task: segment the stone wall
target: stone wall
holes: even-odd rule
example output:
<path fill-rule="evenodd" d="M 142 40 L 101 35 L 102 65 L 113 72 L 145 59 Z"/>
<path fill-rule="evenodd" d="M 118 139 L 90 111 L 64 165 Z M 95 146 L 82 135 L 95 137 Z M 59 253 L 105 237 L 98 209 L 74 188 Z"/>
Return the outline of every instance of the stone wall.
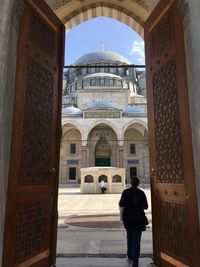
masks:
<path fill-rule="evenodd" d="M 199 29 L 200 21 L 200 2 L 195 0 L 185 1 L 180 1 L 181 5 L 181 13 L 183 21 L 184 28 L 185 42 L 186 53 L 187 71 L 188 84 L 190 107 L 190 114 L 192 130 L 193 144 L 194 158 L 195 162 L 196 182 L 196 186 L 198 198 L 199 216 L 200 220 L 200 170 L 199 166 L 200 158 L 200 74 L 200 33 Z"/>
<path fill-rule="evenodd" d="M 145 137 L 138 131 L 132 128 L 130 128 L 125 132 L 124 139 L 124 144 L 123 148 L 124 156 L 124 167 L 126 171 L 126 178 L 128 183 L 130 180 L 130 167 L 136 167 L 137 169 L 137 175 L 141 182 L 149 183 L 150 182 L 149 177 L 149 158 L 148 149 L 146 135 Z M 136 148 L 135 154 L 130 154 L 130 144 L 135 144 Z"/>
<path fill-rule="evenodd" d="M 77 106 L 81 109 L 86 109 L 88 104 L 89 103 L 98 99 L 112 99 L 112 101 L 116 108 L 121 109 L 128 106 L 128 90 L 119 88 L 118 93 L 117 95 L 116 92 L 116 88 L 110 89 L 110 91 L 107 87 L 106 89 L 100 87 L 97 93 L 96 87 L 93 91 L 91 87 L 90 89 L 79 90 L 77 97 Z"/>
<path fill-rule="evenodd" d="M 87 168 L 81 168 L 81 193 L 85 193 L 87 194 L 92 193 L 99 194 L 101 193 L 100 180 L 102 179 L 100 179 L 102 175 L 107 177 L 106 178 L 107 180 L 104 179 L 105 183 L 106 191 L 106 193 L 122 193 L 122 192 L 125 188 L 125 170 L 124 168 L 106 167 L 91 167 Z M 120 180 L 116 181 L 114 177 L 115 176 L 119 176 Z M 90 178 L 90 183 L 87 179 L 86 181 L 87 176 L 91 176 L 89 177 L 93 179 L 91 180 Z"/>
<path fill-rule="evenodd" d="M 75 129 L 71 129 L 64 134 L 62 141 L 62 143 L 60 155 L 60 182 L 65 183 L 67 183 L 69 178 L 69 167 L 76 167 L 77 180 L 79 177 L 80 179 L 80 168 L 82 165 L 82 148 L 81 144 L 82 144 L 81 140 L 81 136 L 79 131 Z M 76 150 L 74 154 L 70 154 L 70 144 L 75 144 L 76 146 Z"/>

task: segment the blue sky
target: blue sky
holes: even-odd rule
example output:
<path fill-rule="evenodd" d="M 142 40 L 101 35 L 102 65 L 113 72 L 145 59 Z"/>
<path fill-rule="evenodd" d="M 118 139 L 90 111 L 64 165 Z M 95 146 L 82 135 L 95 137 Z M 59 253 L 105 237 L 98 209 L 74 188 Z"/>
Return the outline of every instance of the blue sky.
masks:
<path fill-rule="evenodd" d="M 127 58 L 134 64 L 144 64 L 144 43 L 142 38 L 134 31 L 126 25 L 116 20 L 105 17 L 99 17 L 97 18 L 91 19 L 78 25 L 67 33 L 66 32 L 65 55 L 65 65 L 69 64 L 73 64 L 78 58 L 85 54 L 89 52 L 101 50 L 103 46 L 105 50 L 111 50 L 117 52 L 121 54 Z"/>

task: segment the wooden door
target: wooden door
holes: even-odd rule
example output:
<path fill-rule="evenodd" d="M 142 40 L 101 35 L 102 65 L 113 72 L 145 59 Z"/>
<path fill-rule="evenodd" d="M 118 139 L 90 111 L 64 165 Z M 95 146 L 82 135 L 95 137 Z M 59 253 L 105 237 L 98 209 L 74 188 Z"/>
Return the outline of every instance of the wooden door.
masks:
<path fill-rule="evenodd" d="M 150 164 L 151 168 L 152 204 L 153 230 L 153 241 L 154 257 L 155 263 L 159 266 L 182 266 L 199 267 L 200 239 L 195 178 L 189 108 L 188 98 L 186 66 L 184 47 L 184 38 L 181 19 L 177 6 L 177 1 L 173 0 L 162 0 L 150 16 L 145 25 L 145 42 L 147 73 L 147 85 L 149 132 Z"/>
<path fill-rule="evenodd" d="M 25 9 L 21 18 L 18 44 L 18 48 L 14 110 L 11 151 L 6 210 L 4 243 L 3 260 L 3 267 L 11 267 L 16 266 L 20 267 L 34 266 L 45 267 L 50 266 L 55 263 L 57 223 L 58 170 L 59 166 L 60 135 L 61 123 L 62 73 L 63 69 L 64 27 L 63 25 L 43 0 L 37 1 L 29 0 L 25 0 Z"/>

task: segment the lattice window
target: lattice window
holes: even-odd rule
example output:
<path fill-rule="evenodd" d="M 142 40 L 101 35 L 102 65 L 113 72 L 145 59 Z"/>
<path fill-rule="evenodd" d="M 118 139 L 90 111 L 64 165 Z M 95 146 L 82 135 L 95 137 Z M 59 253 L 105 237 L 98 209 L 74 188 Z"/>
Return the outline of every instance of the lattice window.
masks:
<path fill-rule="evenodd" d="M 187 260 L 189 256 L 189 250 L 188 235 L 187 212 L 186 207 L 185 205 L 177 204 L 173 203 L 161 202 L 161 213 L 160 211 L 161 219 L 161 235 L 160 233 L 162 251 L 165 251 L 170 254 L 170 252 L 174 255 L 178 256 L 183 259 Z"/>
<path fill-rule="evenodd" d="M 20 183 L 27 184 L 43 184 L 48 183 L 49 177 L 50 163 L 51 141 L 52 116 L 53 98 L 53 74 L 51 73 L 36 62 L 34 60 L 30 59 L 28 66 L 26 93 L 25 103 L 24 120 L 23 132 L 22 149 L 21 164 Z"/>
<path fill-rule="evenodd" d="M 183 171 L 182 147 L 181 142 L 180 127 L 180 123 L 178 105 L 177 89 L 176 74 L 176 65 L 175 61 L 171 60 L 157 72 L 153 76 L 153 85 L 154 107 L 155 133 L 156 150 L 156 154 L 158 174 L 158 178 L 157 178 L 159 182 L 174 183 L 183 183 L 184 178 Z"/>
<path fill-rule="evenodd" d="M 47 241 L 47 216 L 48 212 L 47 201 L 39 201 L 34 203 L 28 203 L 18 206 L 16 213 L 16 237 L 15 254 L 15 258 L 16 262 L 22 261 L 40 251 L 45 248 Z"/>

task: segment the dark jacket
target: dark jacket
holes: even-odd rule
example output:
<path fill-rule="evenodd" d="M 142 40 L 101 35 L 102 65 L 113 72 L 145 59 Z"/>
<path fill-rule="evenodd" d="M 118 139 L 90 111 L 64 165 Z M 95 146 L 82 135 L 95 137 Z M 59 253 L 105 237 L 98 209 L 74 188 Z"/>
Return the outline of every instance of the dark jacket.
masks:
<path fill-rule="evenodd" d="M 123 218 L 124 227 L 127 229 L 141 230 L 144 231 L 146 230 L 146 226 L 148 223 L 148 221 L 145 215 L 144 210 L 144 209 L 148 209 L 148 205 L 145 193 L 141 190 L 138 188 L 135 188 L 131 187 L 123 191 L 121 198 L 119 202 L 119 206 L 125 209 L 123 209 L 123 213 L 122 220 Z"/>

